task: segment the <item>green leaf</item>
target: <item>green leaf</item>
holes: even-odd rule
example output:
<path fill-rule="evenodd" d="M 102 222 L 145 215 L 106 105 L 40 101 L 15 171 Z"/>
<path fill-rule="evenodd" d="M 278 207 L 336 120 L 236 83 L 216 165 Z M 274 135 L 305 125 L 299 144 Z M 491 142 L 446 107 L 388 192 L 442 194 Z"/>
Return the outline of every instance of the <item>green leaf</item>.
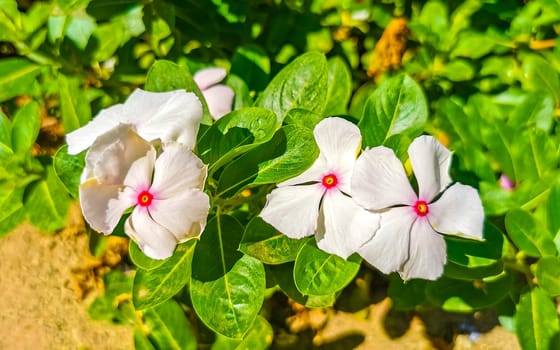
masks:
<path fill-rule="evenodd" d="M 173 255 L 162 264 L 150 270 L 144 270 L 140 269 L 136 272 L 133 289 L 133 302 L 136 309 L 141 310 L 156 306 L 171 298 L 176 294 L 188 283 L 191 273 L 191 263 L 197 240 L 192 239 L 182 244 L 178 245 Z"/>
<path fill-rule="evenodd" d="M 516 333 L 519 341 L 522 348 L 528 350 L 549 350 L 555 348 L 552 344 L 553 338 L 558 336 L 559 329 L 558 314 L 557 316 L 556 306 L 543 290 L 537 287 L 521 296 L 515 318 L 516 322 Z"/>
<path fill-rule="evenodd" d="M 6 155 L 11 155 L 12 153 L 12 124 L 9 118 L 7 118 L 0 110 L 0 144 L 7 148 Z M 1 158 L 4 154 L 2 150 L 0 150 L 0 156 Z"/>
<path fill-rule="evenodd" d="M 26 95 L 31 93 L 33 84 L 37 76 L 40 72 L 40 67 L 23 58 L 9 58 L 0 60 L 0 103 L 19 95 Z"/>
<path fill-rule="evenodd" d="M 532 215 L 520 209 L 514 209 L 506 214 L 505 223 L 508 234 L 517 247 L 528 255 L 534 257 L 549 256 L 556 255 L 557 252 L 551 235 L 547 232 L 539 229 Z"/>
<path fill-rule="evenodd" d="M 86 10 L 87 13 L 99 20 L 109 20 L 118 14 L 125 12 L 131 7 L 141 2 L 138 0 L 121 0 L 117 2 L 113 0 L 96 0 L 88 3 Z"/>
<path fill-rule="evenodd" d="M 496 44 L 495 40 L 494 40 L 486 33 L 482 33 L 471 31 L 464 31 L 459 37 L 456 45 L 449 56 L 454 57 L 458 56 L 470 58 L 477 59 L 490 53 Z"/>
<path fill-rule="evenodd" d="M 522 84 L 524 89 L 532 91 L 546 90 L 547 91 L 554 96 L 556 106 L 560 106 L 560 79 L 558 74 L 547 60 L 536 54 L 529 54 L 524 57 L 522 66 L 523 74 Z"/>
<path fill-rule="evenodd" d="M 91 111 L 89 103 L 84 93 L 80 87 L 78 79 L 70 78 L 60 74 L 58 77 L 58 88 L 60 95 L 60 103 L 62 118 L 62 122 L 66 133 L 68 133 L 86 124 L 91 118 Z"/>
<path fill-rule="evenodd" d="M 0 237 L 1 237 L 14 229 L 18 225 L 25 220 L 25 211 L 22 204 L 23 199 L 24 187 L 16 187 L 15 181 L 3 180 L 0 183 L 0 207 L 2 210 L 0 213 Z"/>
<path fill-rule="evenodd" d="M 264 299 L 266 281 L 263 264 L 250 256 L 244 255 L 237 250 L 243 233 L 243 227 L 232 217 L 219 215 L 209 221 L 197 247 L 194 253 L 190 289 L 191 300 L 197 314 L 208 327 L 218 333 L 231 338 L 241 338 L 249 330 L 258 314 Z"/>
<path fill-rule="evenodd" d="M 489 307 L 496 304 L 507 296 L 512 287 L 513 279 L 509 274 L 505 274 L 487 281 L 463 281 L 442 277 L 435 282 L 427 285 L 426 292 L 426 296 L 428 301 L 437 306 L 442 308 L 446 311 L 455 312 L 470 312 Z"/>
<path fill-rule="evenodd" d="M 442 64 L 438 69 L 434 71 L 434 74 L 440 77 L 443 77 L 451 81 L 456 82 L 471 80 L 475 74 L 475 70 L 473 66 L 469 61 L 461 59 L 455 59 L 445 64 Z"/>
<path fill-rule="evenodd" d="M 550 94 L 542 92 L 534 92 L 527 95 L 527 96 L 523 101 L 513 112 L 508 123 L 513 126 L 521 129 L 525 127 L 531 127 L 535 126 L 540 129 L 546 132 L 549 132 L 553 124 L 554 118 L 554 100 Z"/>
<path fill-rule="evenodd" d="M 36 140 L 39 133 L 41 121 L 39 104 L 33 101 L 28 103 L 19 109 L 15 115 L 12 124 L 12 148 L 15 154 L 28 154 L 31 150 Z"/>
<path fill-rule="evenodd" d="M 79 186 L 81 182 L 80 178 L 85 166 L 85 151 L 77 155 L 71 155 L 67 154 L 68 146 L 64 144 L 56 153 L 53 160 L 53 166 L 56 174 L 65 188 L 73 197 L 77 199 L 79 195 Z"/>
<path fill-rule="evenodd" d="M 352 78 L 350 70 L 342 58 L 337 56 L 327 60 L 328 70 L 328 87 L 326 105 L 323 113 L 327 116 L 342 115 L 347 114 L 347 108 L 352 92 Z"/>
<path fill-rule="evenodd" d="M 447 246 L 448 259 L 454 263 L 468 267 L 478 267 L 487 265 L 501 258 L 504 244 L 504 234 L 493 224 L 488 221 L 484 222 L 483 241 L 459 238 L 448 235 L 444 236 Z M 482 258 L 488 262 L 481 264 L 480 260 L 475 258 Z"/>
<path fill-rule="evenodd" d="M 133 274 L 129 273 L 126 274 L 118 270 L 113 270 L 103 276 L 104 286 L 104 293 L 96 298 L 89 306 L 88 311 L 91 318 L 95 320 L 104 320 L 111 321 L 118 324 L 134 323 L 137 317 L 135 311 L 131 306 L 130 301 L 121 302 L 128 299 L 131 289 L 132 291 Z M 123 296 L 128 296 L 127 298 L 123 298 Z"/>
<path fill-rule="evenodd" d="M 134 349 L 137 350 L 156 350 L 152 344 L 147 337 L 147 336 L 141 328 L 135 326 L 134 331 Z"/>
<path fill-rule="evenodd" d="M 539 285 L 549 296 L 554 297 L 560 295 L 560 258 L 556 257 L 545 257 L 538 260 L 536 267 L 536 277 Z"/>
<path fill-rule="evenodd" d="M 560 178 L 558 178 L 551 186 L 550 192 L 547 203 L 548 222 L 548 226 L 553 235 L 556 236 L 560 231 Z"/>
<path fill-rule="evenodd" d="M 267 280 L 272 282 L 273 285 L 278 285 L 283 292 L 290 298 L 303 305 L 309 308 L 324 308 L 333 306 L 336 300 L 337 293 L 333 293 L 326 295 L 303 295 L 297 288 L 295 284 L 293 272 L 294 268 L 294 263 L 288 263 L 277 265 L 266 265 L 267 273 Z"/>
<path fill-rule="evenodd" d="M 422 130 L 427 120 L 428 114 L 427 103 L 421 88 L 414 80 L 407 75 L 399 75 L 383 82 L 367 100 L 359 125 L 363 138 L 363 145 L 369 147 L 377 146 L 382 144 L 391 136 L 400 133 L 404 133 L 412 138 L 418 135 Z"/>
<path fill-rule="evenodd" d="M 262 108 L 254 107 L 249 107 L 236 110 L 221 118 L 209 128 L 200 139 L 197 146 L 201 157 L 204 161 L 210 164 L 210 174 L 214 170 L 229 162 L 236 157 L 270 140 L 273 136 L 277 128 L 277 120 L 275 115 L 270 111 Z M 238 130 L 238 128 L 244 129 L 246 130 Z"/>
<path fill-rule="evenodd" d="M 259 315 L 255 320 L 252 326 L 242 340 L 228 338 L 219 334 L 218 334 L 214 343 L 211 348 L 213 350 L 223 350 L 227 349 L 238 350 L 261 350 L 268 349 L 272 343 L 274 332 L 272 327 L 266 319 Z"/>
<path fill-rule="evenodd" d="M 284 123 L 289 125 L 291 124 L 296 125 L 307 128 L 313 130 L 316 125 L 323 119 L 323 116 L 312 111 L 296 108 L 289 111 L 284 119 Z"/>
<path fill-rule="evenodd" d="M 270 109 L 277 115 L 279 122 L 283 120 L 286 114 L 290 109 L 297 108 L 304 108 L 322 114 L 324 109 L 327 95 L 328 75 L 327 63 L 323 54 L 316 52 L 308 52 L 298 57 L 285 67 L 276 75 L 256 101 L 256 105 L 262 107 Z"/>
<path fill-rule="evenodd" d="M 69 206 L 69 199 L 66 190 L 56 175 L 52 166 L 46 166 L 46 178 L 30 185 L 29 192 L 26 196 L 24 204 L 29 221 L 40 230 L 46 232 L 53 232 L 63 228 L 66 224 L 66 218 Z"/>
<path fill-rule="evenodd" d="M 84 50 L 88 43 L 90 37 L 94 31 L 96 27 L 96 23 L 94 19 L 89 16 L 85 15 L 78 16 L 72 16 L 65 24 L 65 33 L 66 37 L 70 39 L 80 50 Z"/>
<path fill-rule="evenodd" d="M 314 140 L 312 130 L 305 127 L 294 125 L 286 125 L 276 132 L 272 140 L 248 152 L 225 167 L 220 176 L 218 186 L 218 196 L 230 196 L 246 186 L 280 182 L 284 180 L 299 174 L 311 166 L 317 157 L 319 152 Z"/>
<path fill-rule="evenodd" d="M 314 139 L 313 133 L 311 129 L 293 125 L 287 125 L 282 128 L 286 136 L 286 146 L 285 151 L 281 156 L 264 162 L 259 164 L 258 176 L 254 181 L 255 184 L 278 183 L 301 173 L 312 165 L 318 157 L 319 151 Z"/>
<path fill-rule="evenodd" d="M 257 259 L 266 264 L 280 264 L 295 260 L 301 246 L 304 241 L 302 240 L 291 239 L 282 234 L 267 223 L 261 217 L 255 216 L 247 225 L 242 240 L 239 246 L 240 251 Z"/>
<path fill-rule="evenodd" d="M 261 48 L 255 45 L 238 46 L 232 58 L 230 74 L 236 75 L 246 82 L 247 86 L 252 90 L 257 91 L 262 91 L 267 85 L 271 68 L 270 60 L 265 51 Z"/>
<path fill-rule="evenodd" d="M 203 117 L 201 123 L 208 125 L 212 124 L 212 120 L 208 111 L 208 107 L 202 94 L 194 80 L 188 68 L 176 64 L 170 61 L 164 60 L 157 60 L 151 67 L 148 72 L 146 79 L 145 88 L 147 91 L 162 92 L 170 91 L 180 89 L 195 93 L 201 102 L 203 107 Z"/>
<path fill-rule="evenodd" d="M 504 266 L 502 261 L 484 261 L 483 259 L 472 259 L 472 261 L 480 263 L 481 260 L 487 263 L 476 266 L 468 267 L 463 265 L 457 264 L 449 260 L 445 266 L 444 272 L 444 276 L 455 279 L 460 280 L 472 280 L 470 281 L 479 280 L 491 276 L 495 276 L 501 274 L 504 270 Z"/>
<path fill-rule="evenodd" d="M 361 258 L 355 254 L 350 257 L 346 260 L 332 254 L 329 254 L 317 248 L 314 240 L 308 240 L 306 244 L 302 247 L 296 259 L 294 269 L 294 280 L 297 288 L 303 295 L 328 295 L 342 290 L 355 276 L 360 268 Z"/>
<path fill-rule="evenodd" d="M 406 281 L 403 281 L 398 274 L 391 274 L 390 277 L 389 286 L 387 290 L 388 295 L 391 299 L 393 307 L 397 310 L 408 310 L 413 309 L 418 305 L 422 304 L 426 301 L 425 290 L 426 286 L 429 282 L 427 280 L 419 279 L 414 279 Z"/>
<path fill-rule="evenodd" d="M 174 300 L 167 300 L 167 301 L 145 311 L 144 316 L 144 324 L 148 332 L 148 337 L 157 349 L 182 350 L 196 350 L 197 346 L 196 335 L 184 313 L 180 306 Z"/>
<path fill-rule="evenodd" d="M 130 240 L 129 247 L 129 256 L 132 262 L 139 268 L 143 270 L 152 270 L 164 264 L 168 260 L 162 259 L 164 260 L 153 259 L 147 256 L 141 251 L 136 243 L 132 240 Z"/>

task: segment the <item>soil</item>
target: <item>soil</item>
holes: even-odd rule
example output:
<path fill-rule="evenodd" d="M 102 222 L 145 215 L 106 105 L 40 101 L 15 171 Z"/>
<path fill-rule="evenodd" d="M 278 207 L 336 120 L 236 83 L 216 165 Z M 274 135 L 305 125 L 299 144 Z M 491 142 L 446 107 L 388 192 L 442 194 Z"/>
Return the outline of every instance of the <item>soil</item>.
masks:
<path fill-rule="evenodd" d="M 90 319 L 87 312 L 88 305 L 102 289 L 96 276 L 84 280 L 84 271 L 99 273 L 99 261 L 92 257 L 88 249 L 88 242 L 79 208 L 75 205 L 71 210 L 66 229 L 56 233 L 41 233 L 28 224 L 23 224 L 0 240 L 0 350 L 100 349 L 123 350 L 133 348 L 133 330 L 131 326 L 114 324 Z M 330 309 L 299 309 L 286 319 L 285 326 L 276 329 L 273 349 L 300 349 L 345 350 L 349 349 L 424 350 L 433 349 L 452 350 L 516 350 L 520 348 L 514 335 L 497 325 L 475 339 L 471 334 L 452 334 L 451 339 L 442 339 L 434 335 L 442 323 L 447 324 L 453 316 L 442 313 L 421 314 L 413 313 L 393 313 L 389 298 L 382 298 L 358 312 L 347 312 Z"/>

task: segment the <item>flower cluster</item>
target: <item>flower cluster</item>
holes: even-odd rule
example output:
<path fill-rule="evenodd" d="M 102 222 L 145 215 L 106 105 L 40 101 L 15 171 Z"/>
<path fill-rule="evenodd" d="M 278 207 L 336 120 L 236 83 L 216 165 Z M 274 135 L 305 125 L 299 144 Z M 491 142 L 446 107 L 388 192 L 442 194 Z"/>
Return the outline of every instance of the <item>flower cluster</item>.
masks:
<path fill-rule="evenodd" d="M 366 150 L 358 157 L 361 138 L 358 127 L 343 119 L 334 117 L 325 119 L 315 127 L 314 134 L 321 155 L 311 167 L 299 176 L 281 183 L 269 194 L 261 218 L 291 238 L 300 238 L 314 234 L 319 248 L 345 258 L 354 253 L 358 253 L 369 263 L 384 273 L 398 272 L 403 279 L 421 278 L 433 280 L 441 276 L 447 259 L 445 242 L 441 234 L 453 234 L 475 239 L 482 239 L 484 216 L 482 204 L 477 191 L 472 187 L 456 183 L 452 185 L 449 173 L 451 153 L 431 136 L 420 136 L 411 143 L 408 152 L 418 187 L 418 194 L 414 191 L 409 182 L 403 166 L 391 149 L 381 146 Z"/>
<path fill-rule="evenodd" d="M 125 102 L 101 111 L 89 124 L 67 135 L 68 153 L 75 154 L 87 149 L 86 162 L 79 190 L 80 203 L 84 217 L 93 229 L 106 234 L 112 233 L 124 214 L 131 212 L 125 222 L 125 233 L 135 241 L 147 256 L 157 259 L 163 259 L 171 256 L 177 243 L 200 235 L 205 226 L 209 207 L 209 197 L 202 191 L 208 169 L 192 151 L 202 116 L 202 106 L 196 95 L 181 90 L 159 93 L 136 89 Z"/>

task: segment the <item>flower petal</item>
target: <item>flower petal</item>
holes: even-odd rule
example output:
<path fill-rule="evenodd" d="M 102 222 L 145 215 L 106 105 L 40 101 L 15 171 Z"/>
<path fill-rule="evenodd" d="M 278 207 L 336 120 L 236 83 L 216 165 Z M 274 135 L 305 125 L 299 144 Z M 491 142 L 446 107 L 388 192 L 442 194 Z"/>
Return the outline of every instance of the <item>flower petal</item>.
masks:
<path fill-rule="evenodd" d="M 130 118 L 140 136 L 149 141 L 153 141 L 159 139 L 164 142 L 175 141 L 185 144 L 190 148 L 194 147 L 199 126 L 202 116 L 202 105 L 194 93 L 188 93 L 183 90 L 177 90 L 169 92 L 148 92 L 137 88 L 125 103 L 125 111 Z"/>
<path fill-rule="evenodd" d="M 165 228 L 172 233 L 179 242 L 195 237 L 199 236 L 205 227 L 208 213 L 210 207 L 208 195 L 198 189 L 186 188 L 174 196 L 163 200 L 154 200 L 149 208 L 149 212 L 154 221 Z"/>
<path fill-rule="evenodd" d="M 145 190 L 149 190 L 151 186 L 152 172 L 153 172 L 156 155 L 155 149 L 152 147 L 146 154 L 144 157 L 140 158 L 133 162 L 123 182 L 127 186 L 131 188 L 138 193 Z"/>
<path fill-rule="evenodd" d="M 410 237 L 410 231 L 416 217 L 409 206 L 392 208 L 380 214 L 379 228 L 371 240 L 365 243 L 358 251 L 362 258 L 380 271 L 386 274 L 400 270 L 408 258 L 408 249 Z"/>
<path fill-rule="evenodd" d="M 418 199 L 412 188 L 405 174 L 404 168 L 392 150 L 383 146 L 379 146 L 365 151 L 361 154 L 356 163 L 351 181 L 352 191 L 351 189 L 352 196 L 357 203 L 371 210 L 378 210 L 390 207 L 396 205 L 412 205 Z"/>
<path fill-rule="evenodd" d="M 224 85 L 215 85 L 203 91 L 202 93 L 207 104 L 211 115 L 214 120 L 218 119 L 232 111 L 232 107 L 234 96 L 234 92 L 232 88 L 228 86 Z"/>
<path fill-rule="evenodd" d="M 163 146 L 163 151 L 155 162 L 154 178 L 152 184 L 152 189 L 158 200 L 172 197 L 186 189 L 195 188 L 202 189 L 207 173 L 207 168 L 202 162 L 190 149 L 183 145 L 176 143 L 171 143 Z"/>
<path fill-rule="evenodd" d="M 217 67 L 209 67 L 211 68 L 206 68 L 198 71 L 194 74 L 193 78 L 195 82 L 201 90 L 206 90 L 211 86 L 216 84 L 220 82 L 225 78 L 227 73 L 225 68 Z"/>
<path fill-rule="evenodd" d="M 79 190 L 79 196 L 80 204 L 84 218 L 94 230 L 106 234 L 111 234 L 123 213 L 129 206 L 121 210 L 115 207 L 114 210 L 108 210 L 108 203 L 112 200 L 116 201 L 119 196 L 120 185 L 105 185 L 101 184 L 95 179 L 91 179 L 80 185 Z"/>
<path fill-rule="evenodd" d="M 331 190 L 326 193 L 324 197 L 321 209 L 324 220 L 324 225 L 319 224 L 319 229 L 316 236 L 318 247 L 326 252 L 337 255 L 345 259 L 357 251 L 366 242 L 370 240 L 379 226 L 379 215 L 368 211 L 359 206 L 349 197 L 336 190 Z"/>
<path fill-rule="evenodd" d="M 107 109 L 101 110 L 94 119 L 84 126 L 71 132 L 66 135 L 66 141 L 68 145 L 68 153 L 73 155 L 77 154 L 91 146 L 99 136 L 109 131 L 121 123 L 128 123 L 126 117 L 122 112 L 123 108 L 122 104 L 117 104 Z"/>
<path fill-rule="evenodd" d="M 135 133 L 128 124 L 121 124 L 104 134 L 98 137 L 86 154 L 86 165 L 84 173 L 85 180 L 95 176 L 99 182 L 106 184 L 122 184 L 127 173 L 132 163 L 139 158 L 146 155 L 147 151 L 151 148 L 150 144 Z"/>
<path fill-rule="evenodd" d="M 336 117 L 330 117 L 323 120 L 317 124 L 314 130 L 314 136 L 320 151 L 324 156 L 327 162 L 331 166 L 335 166 L 343 173 L 351 172 L 361 145 L 361 133 L 357 126 L 344 119 Z"/>
<path fill-rule="evenodd" d="M 423 200 L 427 202 L 431 202 L 435 196 L 445 189 L 452 181 L 449 175 L 449 171 L 451 160 L 451 152 L 437 141 L 434 137 L 425 135 L 417 138 L 410 145 L 408 151 L 409 156 L 414 173 L 418 183 L 419 193 L 419 199 Z"/>
<path fill-rule="evenodd" d="M 464 236 L 467 238 L 483 239 L 484 212 L 483 207 L 477 190 L 472 187 L 457 183 L 447 189 L 438 200 L 429 206 L 430 210 L 428 217 L 431 225 L 437 232 Z"/>
<path fill-rule="evenodd" d="M 267 202 L 260 215 L 263 219 L 288 237 L 297 239 L 314 234 L 317 228 L 317 221 L 319 213 L 319 205 L 324 191 L 319 183 L 311 185 L 291 186 L 280 187 L 273 190 L 267 197 Z"/>
<path fill-rule="evenodd" d="M 329 168 L 323 155 L 320 154 L 313 164 L 305 171 L 299 175 L 295 177 L 291 178 L 280 183 L 276 186 L 280 187 L 296 185 L 313 182 L 320 182 L 323 176 L 328 173 Z"/>
<path fill-rule="evenodd" d="M 321 182 L 322 178 L 327 175 L 332 174 L 336 175 L 338 182 L 337 188 L 348 194 L 350 193 L 350 179 L 359 149 L 361 142 L 361 135 L 359 129 L 353 124 L 341 118 L 331 117 L 323 120 L 317 124 L 314 130 L 314 136 L 320 151 L 319 156 L 313 165 L 301 175 L 283 182 L 279 186 L 298 184 L 309 182 Z"/>
<path fill-rule="evenodd" d="M 409 258 L 404 265 L 400 274 L 403 280 L 407 280 L 415 278 L 420 278 L 430 280 L 435 280 L 442 275 L 445 263 L 447 259 L 446 246 L 444 238 L 433 230 L 428 221 L 424 218 L 419 218 L 414 223 L 410 232 Z"/>
<path fill-rule="evenodd" d="M 149 257 L 156 259 L 164 259 L 169 257 L 172 255 L 177 243 L 176 238 L 167 229 L 153 221 L 146 209 L 139 206 L 137 206 L 128 219 L 125 224 L 125 233 L 133 239 L 138 245 L 141 250 Z"/>

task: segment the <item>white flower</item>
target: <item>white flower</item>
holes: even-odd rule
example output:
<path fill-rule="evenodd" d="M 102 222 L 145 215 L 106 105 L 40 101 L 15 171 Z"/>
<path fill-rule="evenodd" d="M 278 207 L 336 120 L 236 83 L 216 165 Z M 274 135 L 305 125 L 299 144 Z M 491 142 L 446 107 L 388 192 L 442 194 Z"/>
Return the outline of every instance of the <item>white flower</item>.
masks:
<path fill-rule="evenodd" d="M 422 136 L 415 139 L 409 147 L 408 152 L 418 185 L 418 195 L 414 192 L 408 180 L 402 165 L 391 149 L 382 146 L 367 150 L 357 160 L 352 179 L 352 194 L 356 202 L 368 209 L 381 213 L 380 226 L 374 237 L 359 250 L 360 255 L 368 262 L 384 273 L 398 271 L 403 279 L 420 278 L 434 280 L 441 276 L 447 259 L 445 242 L 441 233 L 459 235 L 469 238 L 482 239 L 484 216 L 482 204 L 476 189 L 457 183 L 447 188 L 452 181 L 448 173 L 451 160 L 451 153 L 431 136 Z"/>
<path fill-rule="evenodd" d="M 69 154 L 76 154 L 90 147 L 97 138 L 121 124 L 129 124 L 140 136 L 148 141 L 160 140 L 164 142 L 175 141 L 182 143 L 190 148 L 194 147 L 199 126 L 202 116 L 202 106 L 194 93 L 189 93 L 183 90 L 178 90 L 167 92 L 152 92 L 136 89 L 123 104 L 117 104 L 99 112 L 95 118 L 84 126 L 66 135 Z"/>
<path fill-rule="evenodd" d="M 146 255 L 155 259 L 163 259 L 171 256 L 177 243 L 200 235 L 206 224 L 206 219 L 209 209 L 209 198 L 202 190 L 206 175 L 206 168 L 199 158 L 187 147 L 178 143 L 164 144 L 160 155 L 156 157 L 156 151 L 153 146 L 128 129 L 127 134 L 123 132 L 120 136 L 99 160 L 88 175 L 94 175 L 80 186 L 80 201 L 85 219 L 96 231 L 111 234 L 124 212 L 133 207 L 132 213 L 125 223 L 125 233 L 135 240 Z M 128 163 L 129 168 L 124 179 L 122 175 Z M 112 164 L 119 166 L 120 170 L 112 171 Z M 89 153 L 98 147 L 95 143 Z"/>
<path fill-rule="evenodd" d="M 219 84 L 226 76 L 226 70 L 218 67 L 210 67 L 199 71 L 192 77 L 200 89 L 207 103 L 211 115 L 214 120 L 221 118 L 222 116 L 231 112 L 234 95 L 233 89 L 227 85 Z"/>
<path fill-rule="evenodd" d="M 327 252 L 346 258 L 352 254 L 370 238 L 378 227 L 379 216 L 360 207 L 350 197 L 350 182 L 357 154 L 360 148 L 361 138 L 359 129 L 353 124 L 341 118 L 327 118 L 317 124 L 314 130 L 314 136 L 320 151 L 319 157 L 308 170 L 296 177 L 281 183 L 267 197 L 267 202 L 260 215 L 264 220 L 289 237 L 297 239 L 315 234 L 318 247 Z"/>

